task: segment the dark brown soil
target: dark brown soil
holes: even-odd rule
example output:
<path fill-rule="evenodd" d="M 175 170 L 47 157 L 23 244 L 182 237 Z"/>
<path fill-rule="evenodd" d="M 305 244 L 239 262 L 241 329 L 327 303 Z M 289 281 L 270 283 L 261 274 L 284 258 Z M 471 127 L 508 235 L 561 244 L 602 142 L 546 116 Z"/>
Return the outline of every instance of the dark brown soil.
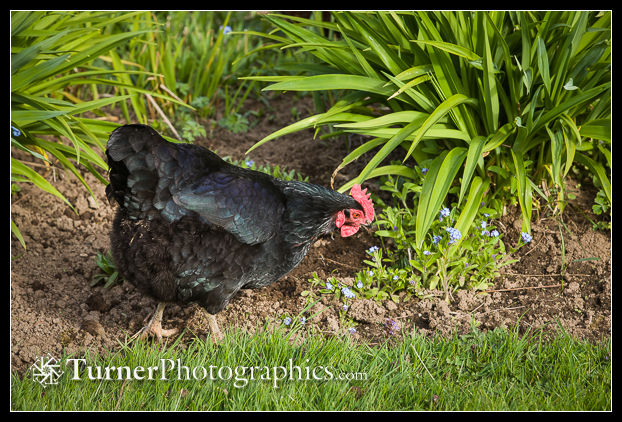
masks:
<path fill-rule="evenodd" d="M 155 307 L 154 300 L 143 296 L 127 281 L 105 290 L 101 285 L 89 287 L 94 275 L 99 272 L 95 259 L 97 253 L 108 251 L 113 210 L 105 198 L 104 186 L 89 174 L 85 175 L 98 200 L 94 202 L 74 176 L 60 169 L 46 174 L 77 209 L 77 215 L 58 199 L 26 184 L 12 197 L 11 212 L 26 241 L 27 251 L 11 236 L 11 369 L 23 372 L 39 356 L 115 349 L 126 335 L 135 333 Z M 504 268 L 490 294 L 458 291 L 449 304 L 438 291 L 431 299 L 378 303 L 372 300 L 354 299 L 347 314 L 356 324 L 356 333 L 349 333 L 341 323 L 338 312 L 342 304 L 325 296 L 307 315 L 325 309 L 305 324 L 326 335 L 351 335 L 362 341 L 378 343 L 392 337 L 385 324 L 390 317 L 400 325 L 400 333 L 418 330 L 426 334 L 464 332 L 474 323 L 482 330 L 519 325 L 521 330 L 542 328 L 546 333 L 562 328 L 573 336 L 592 341 L 602 340 L 611 334 L 611 239 L 609 233 L 594 230 L 582 211 L 589 215 L 595 193 L 584 189 L 575 191 L 577 197 L 565 211 L 564 221 L 570 232 L 563 231 L 566 271 L 562 278 L 562 237 L 554 220 L 546 217 L 533 222 L 533 242 L 517 251 L 518 262 Z M 360 232 L 351 238 L 337 238 L 318 241 L 298 268 L 278 283 L 259 290 L 244 290 L 216 317 L 222 330 L 237 323 L 251 332 L 263 326 L 266 320 L 298 315 L 307 305 L 300 293 L 311 288 L 309 279 L 314 271 L 321 277 L 335 276 L 348 284 L 363 265 L 367 249 L 379 241 L 369 232 Z M 335 141 L 314 139 L 311 130 L 271 141 L 250 154 L 257 164 L 281 165 L 309 176 L 312 182 L 328 185 L 333 170 L 348 150 L 347 142 L 356 146 L 357 138 Z M 263 103 L 250 104 L 249 108 L 263 109 L 249 133 L 233 134 L 216 125 L 199 143 L 234 159 L 244 159 L 244 152 L 258 140 L 293 121 L 293 106 L 303 117 L 312 113 L 310 102 L 300 97 L 287 95 L 272 97 L 270 110 Z M 188 339 L 195 335 L 206 337 L 209 332 L 204 312 L 196 305 L 183 308 L 174 304 L 165 310 L 164 328 L 178 327 Z M 510 239 L 518 239 L 520 224 L 517 210 L 509 208 L 508 215 L 498 222 Z"/>

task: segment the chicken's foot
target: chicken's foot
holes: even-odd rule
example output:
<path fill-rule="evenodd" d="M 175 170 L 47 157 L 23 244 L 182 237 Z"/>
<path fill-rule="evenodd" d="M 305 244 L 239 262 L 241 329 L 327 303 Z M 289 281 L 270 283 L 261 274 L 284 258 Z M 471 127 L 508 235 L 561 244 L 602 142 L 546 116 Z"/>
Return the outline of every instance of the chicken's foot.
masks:
<path fill-rule="evenodd" d="M 177 333 L 179 331 L 175 328 L 171 329 L 162 329 L 162 321 L 163 313 L 166 303 L 164 302 L 159 302 L 153 315 L 148 323 L 139 331 L 132 337 L 132 339 L 139 338 L 143 340 L 150 336 L 154 336 L 158 341 L 162 341 L 162 337 L 168 337 Z"/>

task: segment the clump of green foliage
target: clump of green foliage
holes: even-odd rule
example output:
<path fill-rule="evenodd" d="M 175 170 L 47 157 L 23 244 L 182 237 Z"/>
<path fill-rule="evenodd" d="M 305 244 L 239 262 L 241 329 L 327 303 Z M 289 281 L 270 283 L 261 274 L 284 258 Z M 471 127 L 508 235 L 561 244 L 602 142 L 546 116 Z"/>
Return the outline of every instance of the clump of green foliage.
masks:
<path fill-rule="evenodd" d="M 374 277 L 384 279 L 384 284 L 394 284 L 387 279 L 402 280 L 397 287 L 403 288 L 409 285 L 416 291 L 441 287 L 447 296 L 455 288 L 467 288 L 481 290 L 488 288 L 499 274 L 499 268 L 514 261 L 507 260 L 507 251 L 503 240 L 505 236 L 494 224 L 494 218 L 498 218 L 497 211 L 491 208 L 485 207 L 483 202 L 479 203 L 470 222 L 458 219 L 465 214 L 460 213 L 456 203 L 449 207 L 442 208 L 434 221 L 426 238 L 420 247 L 414 240 L 414 234 L 416 230 L 416 216 L 413 212 L 418 206 L 420 200 L 421 186 L 402 179 L 389 176 L 381 189 L 391 192 L 394 205 L 384 205 L 376 223 L 378 229 L 374 234 L 381 238 L 383 249 L 376 247 L 369 251 L 373 258 L 372 262 L 366 261 L 373 266 Z M 423 180 L 427 171 L 426 167 L 417 170 Z M 383 267 L 385 265 L 396 270 L 387 272 Z M 510 252 L 514 252 L 517 248 L 510 248 Z M 407 285 L 403 279 L 409 280 Z"/>
<path fill-rule="evenodd" d="M 582 11 L 464 11 L 332 12 L 329 21 L 316 14 L 309 19 L 276 14 L 265 17 L 276 29 L 264 35 L 280 48 L 296 49 L 304 53 L 309 62 L 299 65 L 304 74 L 247 78 L 271 82 L 264 90 L 332 92 L 335 99 L 328 109 L 274 132 L 256 143 L 255 148 L 277 137 L 304 129 L 326 127 L 331 137 L 350 132 L 368 136 L 369 140 L 344 158 L 339 168 L 346 166 L 368 153 L 373 152 L 360 174 L 339 188 L 343 193 L 356 183 L 387 174 L 413 178 L 412 166 L 432 159 L 422 193 L 427 199 L 419 202 L 414 236 L 417 246 L 421 247 L 452 186 L 460 186 L 457 203 L 463 214 L 474 210 L 464 204 L 470 194 L 486 186 L 489 203 L 514 198 L 521 206 L 523 231 L 529 233 L 534 191 L 544 183 L 557 192 L 558 209 L 562 212 L 565 205 L 564 179 L 573 166 L 585 167 L 596 176 L 596 182 L 611 202 L 611 187 L 607 169 L 610 165 L 611 123 L 611 13 Z M 384 164 L 392 152 L 404 155 L 401 164 Z"/>
<path fill-rule="evenodd" d="M 75 12 L 13 11 L 11 17 L 11 153 L 19 150 L 27 153 L 26 157 L 11 155 L 11 183 L 32 183 L 43 190 L 60 198 L 73 209 L 70 203 L 44 175 L 54 159 L 75 175 L 92 195 L 92 191 L 76 167 L 82 165 L 104 183 L 101 172 L 108 168 L 97 152 L 103 145 L 106 133 L 112 125 L 84 114 L 89 112 L 101 116 L 101 108 L 126 99 L 128 95 L 112 95 L 105 98 L 98 98 L 94 86 L 109 83 L 114 89 L 114 82 L 103 79 L 113 73 L 105 67 L 92 65 L 94 58 L 106 54 L 141 33 L 134 31 L 118 34 L 106 34 L 105 29 L 108 24 L 131 16 L 116 17 L 109 12 Z M 12 230 L 25 247 L 17 226 L 12 222 Z M 71 143 L 67 145 L 58 141 L 63 136 Z"/>
<path fill-rule="evenodd" d="M 198 136 L 205 136 L 199 121 L 215 118 L 217 109 L 224 116 L 217 119 L 218 124 L 235 133 L 246 132 L 250 127 L 246 113 L 241 110 L 248 96 L 258 94 L 256 81 L 240 80 L 239 76 L 268 71 L 266 67 L 272 66 L 281 59 L 273 51 L 265 51 L 263 39 L 251 36 L 254 32 L 265 30 L 268 24 L 257 18 L 254 12 L 231 11 L 169 11 L 155 12 L 142 12 L 116 26 L 115 31 L 142 29 L 150 30 L 143 37 L 137 37 L 128 43 L 122 52 L 113 57 L 113 66 L 118 70 L 133 69 L 149 70 L 153 75 L 127 75 L 125 83 L 145 87 L 151 94 L 149 101 L 134 103 L 134 108 L 138 110 L 133 117 L 143 123 L 152 120 L 157 129 L 168 132 L 177 138 L 182 137 L 190 141 Z M 177 103 L 168 101 L 159 94 L 171 95 L 190 106 L 181 108 Z M 124 116 L 128 121 L 131 116 L 128 110 L 123 109 Z"/>
<path fill-rule="evenodd" d="M 111 252 L 109 250 L 106 254 L 99 252 L 96 255 L 96 263 L 101 272 L 95 274 L 91 283 L 91 288 L 102 282 L 104 283 L 104 288 L 108 288 L 120 282 L 121 279 L 114 263 Z"/>
<path fill-rule="evenodd" d="M 495 210 L 480 202 L 470 222 L 459 221 L 461 213 L 455 202 L 449 207 L 443 207 L 434 221 L 428 234 L 420 247 L 414 240 L 417 218 L 413 211 L 421 199 L 421 183 L 428 172 L 427 168 L 416 169 L 420 183 L 414 183 L 407 179 L 387 176 L 381 189 L 390 192 L 394 204 L 386 204 L 377 196 L 375 202 L 381 210 L 376 217 L 374 235 L 379 238 L 380 246 L 373 246 L 367 251 L 366 268 L 357 272 L 351 286 L 346 286 L 355 295 L 348 298 L 359 297 L 381 301 L 390 300 L 397 302 L 415 297 L 424 298 L 436 289 L 444 292 L 447 301 L 456 289 L 486 290 L 491 286 L 503 267 L 517 261 L 509 256 L 533 239 L 525 231 L 519 239 L 510 239 L 495 226 L 495 218 L 500 217 Z M 316 274 L 310 280 L 312 286 L 320 286 L 319 293 L 335 295 L 338 300 L 342 300 L 342 290 L 330 288 L 344 283 L 332 277 L 323 282 Z M 508 241 L 517 246 L 505 246 Z"/>
<path fill-rule="evenodd" d="M 132 29 L 121 32 L 110 32 L 110 28 L 133 20 L 139 13 L 39 11 L 13 11 L 11 15 L 11 150 L 26 152 L 27 156 L 11 154 L 11 183 L 32 183 L 43 190 L 60 198 L 74 211 L 73 206 L 55 186 L 44 177 L 53 164 L 70 171 L 84 186 L 92 196 L 92 191 L 79 170 L 81 166 L 103 183 L 107 183 L 104 176 L 107 166 L 101 156 L 109 133 L 118 125 L 106 119 L 104 109 L 120 103 L 127 112 L 126 99 L 136 106 L 140 99 L 144 99 L 148 92 L 131 83 L 131 76 L 153 77 L 154 73 L 140 69 L 111 68 L 106 64 L 116 58 L 115 51 L 134 39 L 148 33 L 150 28 Z M 154 94 L 171 103 L 184 104 L 170 95 Z M 25 247 L 17 226 L 12 222 L 12 230 Z M 133 108 L 134 113 L 139 113 L 140 108 Z"/>

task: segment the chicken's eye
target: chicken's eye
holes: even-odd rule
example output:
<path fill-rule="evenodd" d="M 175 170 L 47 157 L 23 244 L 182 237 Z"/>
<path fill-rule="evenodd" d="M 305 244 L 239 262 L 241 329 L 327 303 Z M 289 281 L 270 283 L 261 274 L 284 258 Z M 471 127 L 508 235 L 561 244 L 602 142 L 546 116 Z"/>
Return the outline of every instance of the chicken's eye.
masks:
<path fill-rule="evenodd" d="M 352 213 L 352 217 L 355 219 L 358 219 L 362 217 L 362 214 L 361 213 L 357 211 L 353 211 Z"/>

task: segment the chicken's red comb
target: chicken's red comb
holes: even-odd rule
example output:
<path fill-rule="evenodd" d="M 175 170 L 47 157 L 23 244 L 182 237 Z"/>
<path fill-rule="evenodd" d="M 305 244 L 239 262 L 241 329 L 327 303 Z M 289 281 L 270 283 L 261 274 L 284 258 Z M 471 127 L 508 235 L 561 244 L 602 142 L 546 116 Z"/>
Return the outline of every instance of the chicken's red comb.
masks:
<path fill-rule="evenodd" d="M 352 188 L 350 195 L 361 204 L 363 208 L 366 218 L 369 222 L 373 221 L 374 217 L 374 209 L 373 204 L 370 198 L 370 194 L 367 194 L 367 189 L 361 190 L 361 184 L 355 184 Z"/>

